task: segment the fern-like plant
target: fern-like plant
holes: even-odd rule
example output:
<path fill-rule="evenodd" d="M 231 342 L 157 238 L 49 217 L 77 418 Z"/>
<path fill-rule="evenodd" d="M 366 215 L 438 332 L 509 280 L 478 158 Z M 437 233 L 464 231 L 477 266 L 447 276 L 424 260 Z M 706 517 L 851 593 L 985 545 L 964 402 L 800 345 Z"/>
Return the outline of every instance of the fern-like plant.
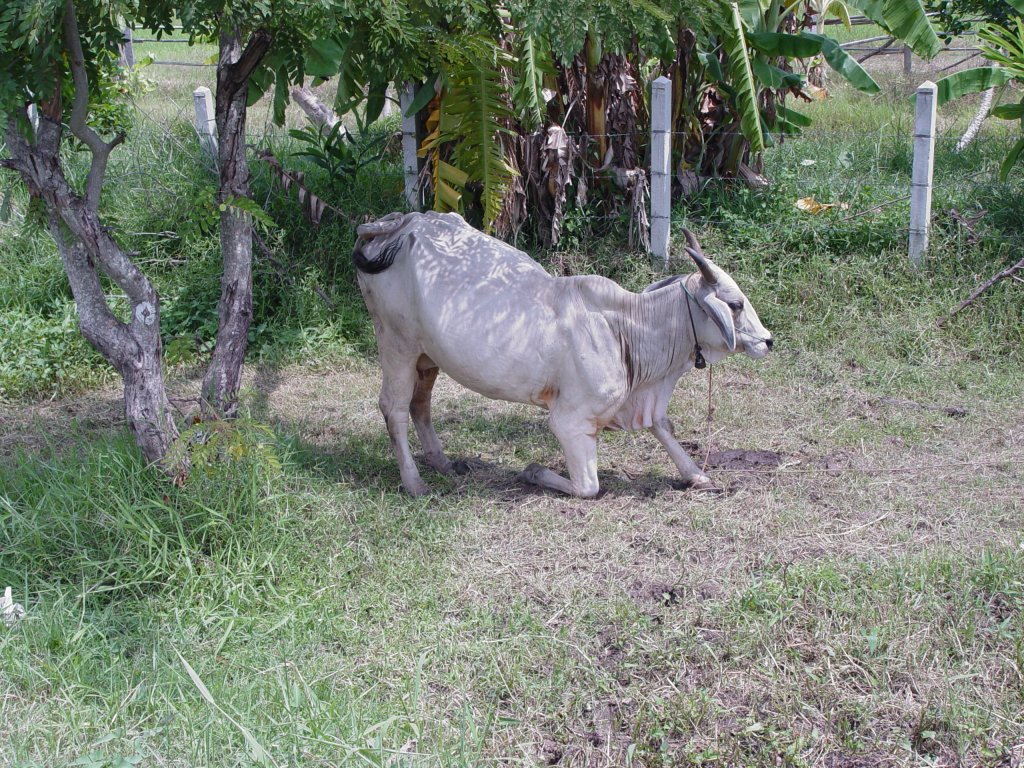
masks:
<path fill-rule="evenodd" d="M 501 209 L 504 196 L 516 172 L 506 160 L 497 135 L 512 132 L 507 124 L 514 116 L 506 100 L 504 86 L 501 80 L 501 69 L 512 64 L 512 57 L 492 40 L 481 36 L 460 39 L 458 47 L 446 46 L 446 59 L 439 102 L 428 118 L 427 125 L 429 133 L 421 146 L 420 154 L 431 158 L 435 185 L 435 209 L 453 209 L 462 204 L 461 195 L 467 184 L 475 182 L 479 185 L 484 231 L 491 232 Z M 453 145 L 451 164 L 444 161 L 441 151 L 442 145 L 449 142 Z"/>

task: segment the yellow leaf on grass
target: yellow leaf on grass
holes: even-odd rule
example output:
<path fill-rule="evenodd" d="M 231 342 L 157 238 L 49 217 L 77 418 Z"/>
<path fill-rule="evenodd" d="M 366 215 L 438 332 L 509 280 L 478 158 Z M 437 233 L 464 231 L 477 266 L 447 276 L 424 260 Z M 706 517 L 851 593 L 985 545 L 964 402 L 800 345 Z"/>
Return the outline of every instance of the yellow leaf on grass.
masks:
<path fill-rule="evenodd" d="M 828 205 L 824 205 L 815 200 L 812 196 L 809 196 L 798 199 L 795 204 L 798 209 L 807 213 L 815 214 L 819 213 L 823 210 L 827 210 Z"/>
<path fill-rule="evenodd" d="M 841 210 L 845 210 L 849 209 L 849 204 L 844 202 L 840 203 L 822 203 L 815 200 L 813 196 L 808 196 L 797 200 L 794 205 L 801 211 L 811 214 L 817 214 L 828 210 L 835 207 Z"/>

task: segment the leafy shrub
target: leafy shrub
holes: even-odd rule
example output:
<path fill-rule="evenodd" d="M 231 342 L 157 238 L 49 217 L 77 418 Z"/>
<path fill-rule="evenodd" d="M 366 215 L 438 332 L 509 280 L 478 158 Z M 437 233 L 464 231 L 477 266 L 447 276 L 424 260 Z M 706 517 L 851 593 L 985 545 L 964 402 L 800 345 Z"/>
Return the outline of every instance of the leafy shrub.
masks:
<path fill-rule="evenodd" d="M 229 572 L 254 549 L 265 549 L 265 540 L 280 541 L 289 519 L 281 493 L 282 463 L 268 429 L 244 420 L 236 424 L 201 425 L 185 432 L 181 445 L 193 458 L 193 474 L 183 487 L 177 487 L 146 464 L 128 435 L 79 444 L 80 449 L 71 455 L 20 455 L 0 465 L 0 582 L 8 584 L 76 585 L 106 601 L 113 593 L 140 595 L 173 581 L 182 568 L 190 572 L 216 566 Z"/>
<path fill-rule="evenodd" d="M 106 367 L 102 359 L 87 343 L 78 330 L 76 312 L 72 304 L 67 303 L 58 307 L 56 312 L 49 317 L 14 309 L 0 311 L 0 400 L 77 386 L 95 381 Z"/>

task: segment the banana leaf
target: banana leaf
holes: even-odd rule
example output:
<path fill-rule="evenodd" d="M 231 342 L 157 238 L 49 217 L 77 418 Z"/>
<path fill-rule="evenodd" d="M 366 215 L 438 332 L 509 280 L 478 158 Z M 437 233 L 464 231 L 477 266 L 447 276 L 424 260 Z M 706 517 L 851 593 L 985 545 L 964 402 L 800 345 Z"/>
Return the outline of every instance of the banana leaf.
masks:
<path fill-rule="evenodd" d="M 937 83 L 937 102 L 939 106 L 968 94 L 984 91 L 991 87 L 1001 85 L 1013 79 L 1012 73 L 1001 67 L 978 67 L 957 72 L 941 79 Z"/>
<path fill-rule="evenodd" d="M 803 32 L 803 37 L 820 41 L 822 56 L 831 68 L 842 76 L 858 90 L 867 93 L 880 93 L 880 87 L 867 71 L 832 38 L 807 32 Z"/>
<path fill-rule="evenodd" d="M 389 82 L 381 73 L 376 73 L 371 77 L 368 89 L 365 113 L 365 125 L 370 125 L 381 115 L 386 98 L 386 92 Z"/>
<path fill-rule="evenodd" d="M 428 77 L 424 84 L 420 86 L 409 106 L 403 114 L 403 117 L 410 117 L 416 114 L 428 104 L 433 98 L 435 94 L 435 85 L 439 76 L 437 72 Z"/>
<path fill-rule="evenodd" d="M 726 80 L 724 72 L 718 59 L 714 54 L 705 52 L 698 52 L 697 56 L 705 68 L 710 79 L 717 84 L 725 84 Z"/>
<path fill-rule="evenodd" d="M 788 72 L 767 63 L 759 57 L 752 60 L 752 70 L 762 85 L 772 89 L 780 89 L 801 86 L 802 78 L 800 74 L 792 72 Z"/>
<path fill-rule="evenodd" d="M 289 101 L 289 78 L 286 65 L 283 62 L 277 69 L 275 87 L 273 97 L 273 119 L 276 125 L 283 125 L 285 121 L 285 114 L 287 105 Z"/>
<path fill-rule="evenodd" d="M 1012 168 L 1018 160 L 1024 147 L 1024 136 L 1014 144 L 1001 164 L 999 177 L 1002 182 L 1006 181 Z"/>
<path fill-rule="evenodd" d="M 310 42 L 305 52 L 305 72 L 310 75 L 324 77 L 329 77 L 337 73 L 343 60 L 347 53 L 350 41 L 341 41 L 331 38 L 319 38 Z"/>
<path fill-rule="evenodd" d="M 723 29 L 723 46 L 728 56 L 728 66 L 731 83 L 735 91 L 735 107 L 739 115 L 741 130 L 750 145 L 750 151 L 755 154 L 764 151 L 765 145 L 758 106 L 757 89 L 753 74 L 740 10 L 735 2 L 731 4 L 731 12 L 727 18 L 728 26 Z"/>
<path fill-rule="evenodd" d="M 770 57 L 805 58 L 820 52 L 822 45 L 820 39 L 816 40 L 811 36 L 795 35 L 772 32 L 760 32 L 747 35 L 748 41 L 752 47 Z"/>
<path fill-rule="evenodd" d="M 991 110 L 991 114 L 998 118 L 1006 120 L 1012 120 L 1024 118 L 1024 102 L 1021 103 L 1001 105 Z"/>
<path fill-rule="evenodd" d="M 776 105 L 776 113 L 788 122 L 799 127 L 809 127 L 812 123 L 812 119 L 808 116 L 796 111 L 780 105 Z"/>
<path fill-rule="evenodd" d="M 921 0 L 846 0 L 847 4 L 857 9 L 888 31 L 895 37 L 904 42 L 921 58 L 931 59 L 941 51 L 942 44 L 927 17 L 925 8 Z"/>

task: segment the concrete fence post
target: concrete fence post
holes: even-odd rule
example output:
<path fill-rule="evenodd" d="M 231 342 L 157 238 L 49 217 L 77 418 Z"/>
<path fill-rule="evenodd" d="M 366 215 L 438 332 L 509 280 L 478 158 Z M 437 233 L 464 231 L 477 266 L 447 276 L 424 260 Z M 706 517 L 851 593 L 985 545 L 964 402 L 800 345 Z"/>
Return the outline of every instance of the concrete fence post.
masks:
<path fill-rule="evenodd" d="M 120 46 L 120 56 L 122 65 L 130 68 L 135 66 L 135 59 L 133 45 L 133 33 L 131 28 L 126 26 L 123 30 L 123 40 Z"/>
<path fill-rule="evenodd" d="M 400 105 L 402 116 L 402 138 L 404 185 L 404 191 L 406 202 L 410 210 L 416 211 L 421 209 L 422 203 L 419 178 L 422 161 L 417 155 L 419 140 L 416 115 L 406 116 L 406 112 L 412 103 L 416 93 L 416 83 L 407 80 L 402 87 L 400 97 Z"/>
<path fill-rule="evenodd" d="M 912 49 L 907 45 L 903 45 L 903 69 L 905 74 L 909 76 L 912 72 Z"/>
<path fill-rule="evenodd" d="M 671 122 L 672 96 L 671 81 L 664 75 L 653 81 L 651 93 L 651 232 L 650 243 L 651 253 L 663 270 L 668 270 L 670 257 L 669 248 L 671 196 Z"/>
<path fill-rule="evenodd" d="M 216 126 L 213 97 L 209 87 L 201 86 L 193 91 L 195 110 L 195 127 L 202 147 L 207 154 L 216 162 L 218 155 L 218 147 Z"/>
<path fill-rule="evenodd" d="M 937 93 L 937 86 L 932 81 L 926 81 L 917 88 L 913 146 L 913 160 L 911 184 L 911 205 L 909 235 L 909 257 L 912 264 L 918 267 L 928 246 L 930 221 L 934 159 Z"/>

